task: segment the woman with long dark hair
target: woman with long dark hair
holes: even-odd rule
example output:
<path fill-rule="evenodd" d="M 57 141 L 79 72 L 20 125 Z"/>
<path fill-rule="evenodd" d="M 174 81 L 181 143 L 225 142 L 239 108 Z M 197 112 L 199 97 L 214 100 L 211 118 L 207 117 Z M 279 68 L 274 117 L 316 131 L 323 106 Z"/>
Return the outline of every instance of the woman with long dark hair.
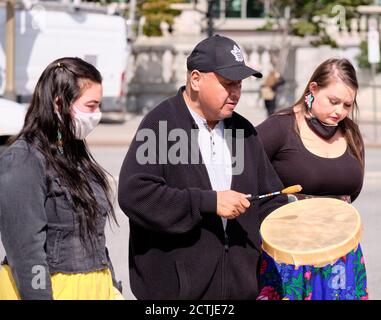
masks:
<path fill-rule="evenodd" d="M 352 203 L 357 197 L 362 189 L 364 174 L 364 143 L 357 124 L 354 119 L 358 111 L 356 99 L 358 83 L 354 66 L 346 59 L 328 59 L 318 66 L 309 81 L 301 97 L 292 107 L 278 112 L 267 119 L 256 128 L 271 162 L 285 186 L 297 184 L 302 185 L 304 195 L 296 196 L 300 199 L 320 196 L 337 198 Z M 360 244 L 358 247 L 339 259 L 335 263 L 323 267 L 303 266 L 296 268 L 291 265 L 277 263 L 264 252 L 262 258 L 261 276 L 262 288 L 261 299 L 269 298 L 300 299 L 368 299 L 365 264 Z"/>
<path fill-rule="evenodd" d="M 102 77 L 98 70 L 92 65 L 78 58 L 61 58 L 49 64 L 38 80 L 25 120 L 24 127 L 0 158 L 0 223 L 1 239 L 6 252 L 6 257 L 0 270 L 0 299 L 113 299 L 120 294 L 114 287 L 118 287 L 105 243 L 105 224 L 108 217 L 116 221 L 111 198 L 110 187 L 106 173 L 91 156 L 84 139 L 99 122 L 101 117 L 100 106 L 102 98 Z"/>

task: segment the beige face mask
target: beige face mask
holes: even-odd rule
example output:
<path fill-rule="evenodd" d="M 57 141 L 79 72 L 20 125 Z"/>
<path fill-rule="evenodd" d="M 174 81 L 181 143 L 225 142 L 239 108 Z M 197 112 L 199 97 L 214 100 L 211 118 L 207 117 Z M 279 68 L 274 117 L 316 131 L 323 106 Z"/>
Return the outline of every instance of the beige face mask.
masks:
<path fill-rule="evenodd" d="M 102 116 L 102 112 L 94 112 L 88 113 L 80 111 L 76 106 L 72 106 L 75 113 L 73 121 L 74 119 L 75 130 L 74 134 L 76 138 L 76 139 L 81 140 L 86 138 L 100 122 Z"/>

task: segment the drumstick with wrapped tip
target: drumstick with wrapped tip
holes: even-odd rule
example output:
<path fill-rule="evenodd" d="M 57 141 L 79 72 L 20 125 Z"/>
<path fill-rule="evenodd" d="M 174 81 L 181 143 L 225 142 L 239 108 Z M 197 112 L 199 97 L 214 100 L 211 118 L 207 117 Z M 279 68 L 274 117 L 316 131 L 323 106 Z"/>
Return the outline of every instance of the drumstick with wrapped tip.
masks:
<path fill-rule="evenodd" d="M 248 195 L 248 198 L 247 198 L 249 201 L 258 200 L 268 197 L 277 195 L 282 194 L 286 194 L 297 193 L 301 191 L 302 189 L 301 185 L 294 185 L 283 189 L 280 191 L 278 191 L 262 195 L 254 196 Z"/>

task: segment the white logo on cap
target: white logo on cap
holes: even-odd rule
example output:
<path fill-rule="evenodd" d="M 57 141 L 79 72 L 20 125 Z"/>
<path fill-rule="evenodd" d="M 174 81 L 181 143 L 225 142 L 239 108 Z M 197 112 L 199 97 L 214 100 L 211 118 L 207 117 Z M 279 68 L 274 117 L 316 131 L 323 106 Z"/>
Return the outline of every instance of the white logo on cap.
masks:
<path fill-rule="evenodd" d="M 234 46 L 232 51 L 231 49 L 231 52 L 234 56 L 236 61 L 239 62 L 245 61 L 244 60 L 244 58 L 242 53 L 240 49 L 240 48 L 235 45 Z"/>

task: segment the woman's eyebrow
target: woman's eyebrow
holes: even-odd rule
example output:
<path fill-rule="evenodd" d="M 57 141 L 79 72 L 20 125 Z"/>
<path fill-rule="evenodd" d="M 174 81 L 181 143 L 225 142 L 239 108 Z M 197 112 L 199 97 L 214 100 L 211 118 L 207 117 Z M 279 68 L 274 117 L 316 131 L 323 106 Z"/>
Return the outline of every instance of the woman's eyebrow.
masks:
<path fill-rule="evenodd" d="M 101 103 L 97 100 L 89 100 L 91 101 L 87 101 L 86 104 L 93 103 Z"/>

